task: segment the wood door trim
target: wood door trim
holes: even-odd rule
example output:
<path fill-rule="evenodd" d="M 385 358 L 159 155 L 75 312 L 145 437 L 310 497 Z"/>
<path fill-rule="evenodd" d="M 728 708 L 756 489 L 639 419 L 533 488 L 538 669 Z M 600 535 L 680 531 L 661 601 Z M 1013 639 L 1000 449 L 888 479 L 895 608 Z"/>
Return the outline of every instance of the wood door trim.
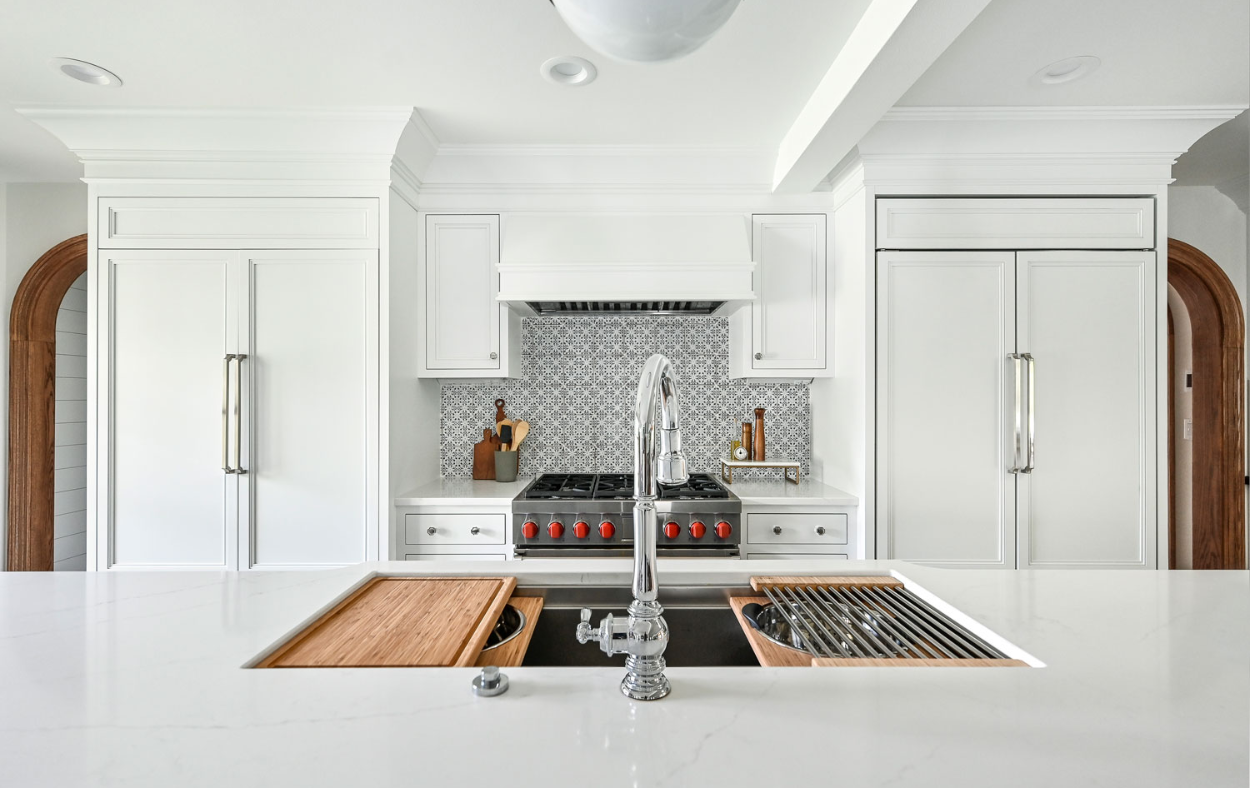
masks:
<path fill-rule="evenodd" d="M 15 294 L 10 321 L 9 434 L 7 569 L 11 571 L 48 571 L 53 569 L 53 518 L 54 482 L 56 319 L 63 299 L 72 284 L 87 270 L 87 234 L 65 240 L 45 253 L 27 272 Z"/>
<path fill-rule="evenodd" d="M 1243 362 L 1245 335 L 1244 317 L 1239 297 L 1227 275 L 1210 257 L 1189 244 L 1169 238 L 1168 253 L 1168 283 L 1173 286 L 1186 304 L 1192 325 L 1194 434 L 1193 459 L 1193 569 L 1242 569 L 1246 568 L 1245 517 L 1244 402 Z"/>

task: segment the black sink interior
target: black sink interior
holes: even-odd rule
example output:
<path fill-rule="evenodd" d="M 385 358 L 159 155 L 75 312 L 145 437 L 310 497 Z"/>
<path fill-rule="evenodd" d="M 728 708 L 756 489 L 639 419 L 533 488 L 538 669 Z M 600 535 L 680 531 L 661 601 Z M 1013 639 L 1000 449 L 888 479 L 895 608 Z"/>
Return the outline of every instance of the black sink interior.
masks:
<path fill-rule="evenodd" d="M 702 607 L 666 607 L 663 615 L 670 628 L 670 640 L 664 655 L 669 667 L 716 667 L 759 666 L 758 662 L 732 610 L 726 605 Z M 624 667 L 624 654 L 608 658 L 595 642 L 580 645 L 574 635 L 580 619 L 580 607 L 543 607 L 523 662 L 526 667 Z M 594 608 L 592 622 L 595 626 L 607 612 L 615 616 L 628 617 L 625 608 Z"/>

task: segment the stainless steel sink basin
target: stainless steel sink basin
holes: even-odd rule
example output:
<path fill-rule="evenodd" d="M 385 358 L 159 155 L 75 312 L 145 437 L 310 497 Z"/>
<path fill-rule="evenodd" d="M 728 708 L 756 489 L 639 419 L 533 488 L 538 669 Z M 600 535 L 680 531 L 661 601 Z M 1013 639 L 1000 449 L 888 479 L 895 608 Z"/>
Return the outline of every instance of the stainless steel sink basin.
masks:
<path fill-rule="evenodd" d="M 759 666 L 758 662 L 728 602 L 730 596 L 752 595 L 751 588 L 697 587 L 660 587 L 660 601 L 672 635 L 664 657 L 670 667 Z M 592 609 L 596 618 L 605 613 L 624 616 L 632 595 L 628 588 L 584 586 L 580 587 L 543 587 L 517 588 L 517 595 L 544 596 L 544 604 L 523 662 L 524 667 L 620 667 L 620 660 L 608 657 L 594 644 L 581 645 L 576 641 L 575 632 L 583 606 Z"/>
<path fill-rule="evenodd" d="M 504 609 L 489 636 L 483 649 L 484 652 L 497 648 L 510 641 L 522 633 L 528 622 L 524 613 L 514 606 L 509 604 Z"/>

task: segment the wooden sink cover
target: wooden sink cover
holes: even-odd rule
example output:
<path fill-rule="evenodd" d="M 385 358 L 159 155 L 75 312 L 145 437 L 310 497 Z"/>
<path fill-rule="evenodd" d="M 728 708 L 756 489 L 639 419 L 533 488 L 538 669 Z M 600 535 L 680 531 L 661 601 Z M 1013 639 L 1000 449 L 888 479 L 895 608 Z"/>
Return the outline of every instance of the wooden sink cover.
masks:
<path fill-rule="evenodd" d="M 260 662 L 258 668 L 301 667 L 460 667 L 473 665 L 516 585 L 516 578 L 413 578 L 385 577 L 372 579 Z"/>

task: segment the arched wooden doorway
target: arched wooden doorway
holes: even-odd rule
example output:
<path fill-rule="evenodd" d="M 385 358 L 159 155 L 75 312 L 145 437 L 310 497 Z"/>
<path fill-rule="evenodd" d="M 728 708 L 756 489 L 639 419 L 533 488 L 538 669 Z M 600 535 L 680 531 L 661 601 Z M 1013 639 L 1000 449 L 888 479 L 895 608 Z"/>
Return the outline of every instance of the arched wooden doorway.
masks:
<path fill-rule="evenodd" d="M 58 244 L 43 255 L 26 274 L 14 296 L 10 324 L 8 517 L 7 568 L 11 571 L 45 571 L 53 569 L 53 531 L 56 344 L 56 322 L 58 310 L 70 286 L 87 268 L 87 235 L 80 235 Z"/>
<path fill-rule="evenodd" d="M 1243 368 L 1245 327 L 1241 304 L 1235 288 L 1221 268 L 1203 252 L 1186 243 L 1169 238 L 1168 257 L 1168 283 L 1178 292 L 1189 314 L 1192 331 L 1193 382 L 1192 389 L 1193 468 L 1192 519 L 1193 569 L 1242 569 L 1246 568 L 1245 537 L 1244 385 Z M 1170 528 L 1170 543 L 1176 543 L 1175 517 Z"/>

